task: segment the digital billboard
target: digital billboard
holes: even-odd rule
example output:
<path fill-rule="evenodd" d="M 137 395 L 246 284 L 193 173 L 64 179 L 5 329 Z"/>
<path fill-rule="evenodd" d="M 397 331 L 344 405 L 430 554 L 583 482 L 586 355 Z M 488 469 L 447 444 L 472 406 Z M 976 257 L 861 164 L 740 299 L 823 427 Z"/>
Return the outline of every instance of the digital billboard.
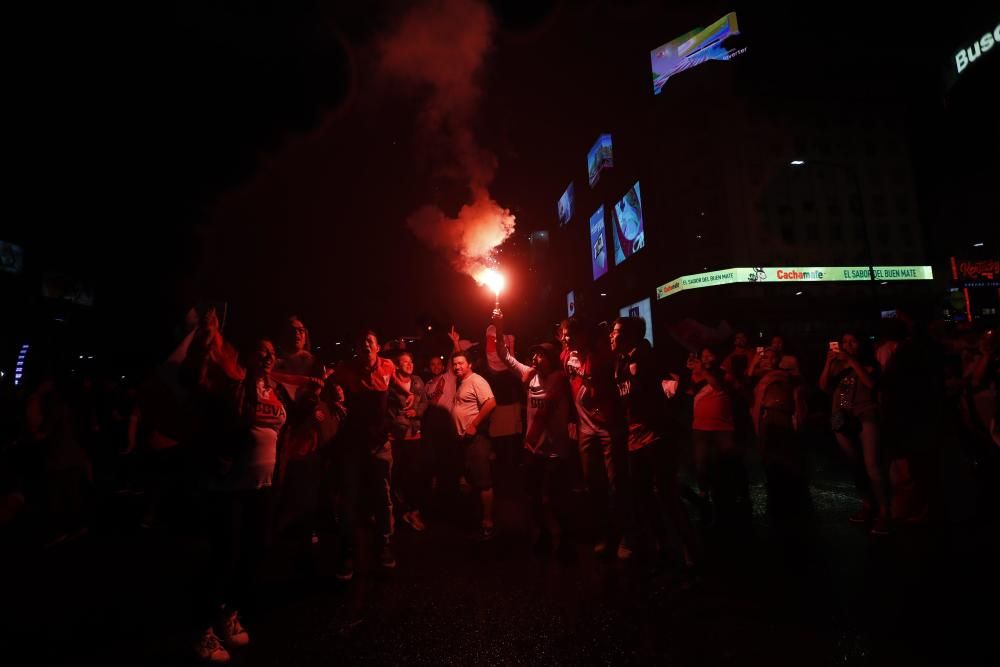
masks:
<path fill-rule="evenodd" d="M 608 257 L 605 233 L 604 208 L 602 204 L 591 217 L 589 226 L 591 258 L 592 262 L 593 279 L 596 280 L 607 273 L 608 269 Z"/>
<path fill-rule="evenodd" d="M 651 299 L 648 297 L 637 302 L 623 307 L 619 309 L 619 316 L 624 317 L 638 317 L 643 319 L 646 325 L 645 338 L 652 346 L 653 342 L 651 307 Z"/>
<path fill-rule="evenodd" d="M 12 273 L 21 273 L 24 264 L 23 249 L 18 245 L 4 241 L 0 241 L 0 270 Z"/>
<path fill-rule="evenodd" d="M 575 316 L 576 312 L 575 294 L 574 291 L 569 291 L 567 294 L 567 317 L 571 318 Z"/>
<path fill-rule="evenodd" d="M 589 184 L 593 188 L 597 184 L 600 174 L 603 169 L 613 167 L 612 139 L 610 134 L 602 134 L 595 143 L 588 153 L 587 158 Z"/>
<path fill-rule="evenodd" d="M 667 80 L 675 74 L 710 60 L 728 60 L 745 51 L 745 48 L 729 48 L 722 43 L 740 34 L 735 12 L 730 13 L 706 27 L 699 27 L 651 51 L 651 59 L 654 95 L 659 94 Z"/>
<path fill-rule="evenodd" d="M 62 274 L 49 273 L 43 275 L 42 286 L 42 296 L 51 299 L 68 301 L 78 305 L 90 307 L 94 305 L 94 291 L 91 286 L 74 277 Z"/>
<path fill-rule="evenodd" d="M 637 181 L 633 186 L 612 208 L 612 223 L 615 253 L 615 264 L 619 265 L 630 257 L 645 245 L 640 189 L 640 185 Z"/>
<path fill-rule="evenodd" d="M 876 281 L 933 280 L 933 267 L 926 266 L 875 266 L 870 269 L 866 266 L 794 267 L 745 267 L 725 269 L 683 276 L 657 287 L 657 298 L 661 299 L 681 291 L 711 286 L 744 283 L 846 282 L 870 281 L 873 268 Z"/>
<path fill-rule="evenodd" d="M 558 201 L 557 209 L 560 226 L 567 224 L 572 217 L 574 210 L 574 184 L 571 182 L 566 189 Z"/>

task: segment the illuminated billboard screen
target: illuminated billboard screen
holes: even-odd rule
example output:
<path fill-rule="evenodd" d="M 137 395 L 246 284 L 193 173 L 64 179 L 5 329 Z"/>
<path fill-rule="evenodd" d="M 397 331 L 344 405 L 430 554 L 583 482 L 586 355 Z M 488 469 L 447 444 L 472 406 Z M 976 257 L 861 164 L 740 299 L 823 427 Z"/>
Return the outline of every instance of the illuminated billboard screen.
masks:
<path fill-rule="evenodd" d="M 731 48 L 724 45 L 727 40 L 740 34 L 736 14 L 732 12 L 706 27 L 699 27 L 651 51 L 651 59 L 654 94 L 659 94 L 667 80 L 674 75 L 710 60 L 727 60 L 744 52 L 746 48 Z"/>
<path fill-rule="evenodd" d="M 615 264 L 619 265 L 630 257 L 645 245 L 640 189 L 640 185 L 637 181 L 633 186 L 612 209 L 612 220 L 615 254 Z"/>
<path fill-rule="evenodd" d="M 602 206 L 590 217 L 590 245 L 593 275 L 593 279 L 596 280 L 607 273 L 608 269 L 608 257 L 605 233 L 604 212 L 604 207 Z"/>
<path fill-rule="evenodd" d="M 23 249 L 18 245 L 4 241 L 0 241 L 0 270 L 12 273 L 20 273 L 23 269 Z"/>
<path fill-rule="evenodd" d="M 576 312 L 575 294 L 574 291 L 569 291 L 567 295 L 567 317 L 571 318 L 575 316 Z"/>
<path fill-rule="evenodd" d="M 784 283 L 789 284 L 808 282 L 848 282 L 871 281 L 873 269 L 875 281 L 933 280 L 932 266 L 875 266 L 871 268 L 864 266 L 794 267 L 744 267 L 724 269 L 683 276 L 657 287 L 657 298 L 661 299 L 679 292 L 704 287 L 732 284 Z"/>
<path fill-rule="evenodd" d="M 42 296 L 51 299 L 68 301 L 81 306 L 94 306 L 94 292 L 92 287 L 73 277 L 62 274 L 44 274 L 42 282 Z"/>
<path fill-rule="evenodd" d="M 560 226 L 567 224 L 572 217 L 574 210 L 574 186 L 571 182 L 558 201 L 557 207 Z"/>
<path fill-rule="evenodd" d="M 651 308 L 651 298 L 647 298 L 619 309 L 619 316 L 624 317 L 638 317 L 644 320 L 646 325 L 645 338 L 652 346 L 653 340 Z"/>
<path fill-rule="evenodd" d="M 588 153 L 587 158 L 589 185 L 593 188 L 597 183 L 602 170 L 613 166 L 612 140 L 610 134 L 602 134 L 595 143 Z"/>

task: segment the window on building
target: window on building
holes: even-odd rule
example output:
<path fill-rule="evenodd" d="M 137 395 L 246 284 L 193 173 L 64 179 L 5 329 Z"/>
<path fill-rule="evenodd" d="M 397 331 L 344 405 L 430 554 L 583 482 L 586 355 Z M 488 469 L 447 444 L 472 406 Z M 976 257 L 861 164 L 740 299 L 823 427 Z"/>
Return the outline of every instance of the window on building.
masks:
<path fill-rule="evenodd" d="M 909 214 L 909 199 L 905 194 L 897 193 L 895 197 L 895 205 L 897 214 L 904 216 Z"/>
<path fill-rule="evenodd" d="M 913 235 L 911 225 L 904 224 L 899 226 L 898 231 L 899 236 L 905 246 L 909 247 L 913 247 Z"/>
<path fill-rule="evenodd" d="M 884 217 L 888 214 L 886 197 L 881 194 L 875 194 L 872 198 L 872 211 L 875 216 L 880 217 Z"/>
<path fill-rule="evenodd" d="M 856 193 L 852 193 L 848 198 L 848 206 L 852 213 L 856 216 L 860 216 L 862 213 L 862 206 L 860 196 Z"/>

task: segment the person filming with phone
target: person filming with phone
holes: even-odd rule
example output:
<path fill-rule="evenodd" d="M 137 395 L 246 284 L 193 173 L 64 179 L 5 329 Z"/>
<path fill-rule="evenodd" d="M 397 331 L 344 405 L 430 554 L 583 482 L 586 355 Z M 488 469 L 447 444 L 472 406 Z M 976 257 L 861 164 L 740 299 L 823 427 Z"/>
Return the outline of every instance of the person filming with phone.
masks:
<path fill-rule="evenodd" d="M 851 464 L 855 474 L 855 481 L 863 502 L 862 509 L 849 518 L 852 523 L 871 524 L 871 534 L 876 535 L 888 535 L 889 511 L 887 486 L 880 454 L 880 431 L 877 392 L 877 363 L 869 346 L 856 334 L 846 331 L 839 341 L 831 341 L 824 368 L 819 379 L 819 388 L 832 394 L 831 426 L 839 446 Z"/>

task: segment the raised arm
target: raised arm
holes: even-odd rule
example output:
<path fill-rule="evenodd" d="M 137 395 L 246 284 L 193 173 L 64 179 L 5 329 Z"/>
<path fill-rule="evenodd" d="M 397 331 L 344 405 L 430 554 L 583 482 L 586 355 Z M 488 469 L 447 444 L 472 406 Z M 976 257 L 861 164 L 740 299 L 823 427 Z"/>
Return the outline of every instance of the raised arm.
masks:
<path fill-rule="evenodd" d="M 456 329 L 454 324 L 451 329 L 448 333 L 448 337 L 452 340 L 453 346 L 453 352 L 461 352 L 460 341 L 460 336 Z"/>
<path fill-rule="evenodd" d="M 498 316 L 493 318 L 497 339 L 496 343 L 497 355 L 505 364 L 519 375 L 523 382 L 529 381 L 535 372 L 535 370 L 532 366 L 524 364 L 515 358 L 506 347 L 504 339 L 503 322 L 503 316 Z"/>

